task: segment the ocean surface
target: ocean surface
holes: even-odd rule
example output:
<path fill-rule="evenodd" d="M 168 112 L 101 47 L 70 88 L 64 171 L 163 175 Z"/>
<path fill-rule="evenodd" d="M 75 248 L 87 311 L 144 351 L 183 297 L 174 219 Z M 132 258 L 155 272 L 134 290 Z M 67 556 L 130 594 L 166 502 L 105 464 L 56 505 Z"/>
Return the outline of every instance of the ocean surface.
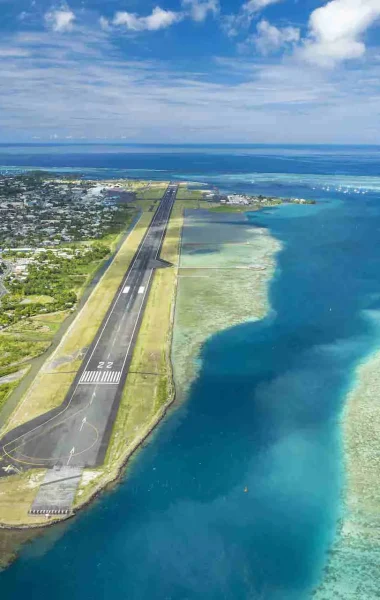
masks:
<path fill-rule="evenodd" d="M 202 349 L 202 367 L 185 404 L 176 407 L 129 466 L 123 481 L 68 523 L 50 531 L 23 548 L 17 561 L 0 574 L 1 600 L 17 600 L 29 596 L 59 600 L 103 599 L 124 600 L 307 600 L 320 582 L 342 510 L 341 494 L 344 478 L 340 418 L 347 391 L 354 382 L 355 367 L 380 345 L 380 147 L 135 147 L 0 146 L 0 170 L 10 171 L 27 167 L 75 170 L 93 178 L 130 176 L 160 179 L 176 178 L 218 186 L 225 190 L 317 199 L 315 206 L 282 206 L 250 215 L 252 226 L 266 227 L 283 245 L 270 291 L 271 310 L 264 320 L 227 329 L 210 338 Z"/>

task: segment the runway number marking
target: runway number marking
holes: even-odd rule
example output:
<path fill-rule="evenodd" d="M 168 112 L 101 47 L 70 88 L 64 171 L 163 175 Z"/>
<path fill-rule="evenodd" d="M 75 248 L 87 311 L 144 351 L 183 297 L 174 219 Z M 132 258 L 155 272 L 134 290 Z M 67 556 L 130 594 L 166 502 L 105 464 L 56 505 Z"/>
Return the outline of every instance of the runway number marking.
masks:
<path fill-rule="evenodd" d="M 113 361 L 108 361 L 106 367 L 104 367 L 105 363 L 106 362 L 99 362 L 97 369 L 101 369 L 105 368 L 108 369 L 112 369 L 113 363 Z"/>
<path fill-rule="evenodd" d="M 100 370 L 96 371 L 84 371 L 78 384 L 105 384 L 114 385 L 119 383 L 121 375 L 121 371 L 115 371 L 109 370 L 103 371 Z"/>
<path fill-rule="evenodd" d="M 68 459 L 67 464 L 68 466 L 75 452 L 75 448 L 74 446 L 70 452 L 69 458 Z"/>

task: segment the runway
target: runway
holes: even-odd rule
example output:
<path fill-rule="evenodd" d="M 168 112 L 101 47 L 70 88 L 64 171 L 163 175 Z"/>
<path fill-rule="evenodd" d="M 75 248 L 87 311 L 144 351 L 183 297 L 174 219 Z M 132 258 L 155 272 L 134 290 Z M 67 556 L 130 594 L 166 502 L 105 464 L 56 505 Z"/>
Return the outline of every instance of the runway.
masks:
<path fill-rule="evenodd" d="M 0 441 L 0 476 L 8 475 L 13 469 L 48 468 L 57 466 L 94 467 L 103 464 L 125 383 L 155 269 L 167 265 L 159 261 L 162 244 L 176 195 L 178 186 L 170 184 L 164 195 L 98 332 L 87 353 L 63 404 L 59 407 L 7 433 Z"/>

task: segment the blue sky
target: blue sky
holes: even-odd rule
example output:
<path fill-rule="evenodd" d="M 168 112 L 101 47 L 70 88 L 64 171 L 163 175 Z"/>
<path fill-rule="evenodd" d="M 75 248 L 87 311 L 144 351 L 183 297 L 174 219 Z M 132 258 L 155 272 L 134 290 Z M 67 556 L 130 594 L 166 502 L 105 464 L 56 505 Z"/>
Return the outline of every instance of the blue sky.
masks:
<path fill-rule="evenodd" d="M 189 143 L 380 143 L 380 0 L 170 0 L 74 0 L 54 3 L 49 0 L 0 0 L 0 88 L 0 141 L 91 141 Z"/>

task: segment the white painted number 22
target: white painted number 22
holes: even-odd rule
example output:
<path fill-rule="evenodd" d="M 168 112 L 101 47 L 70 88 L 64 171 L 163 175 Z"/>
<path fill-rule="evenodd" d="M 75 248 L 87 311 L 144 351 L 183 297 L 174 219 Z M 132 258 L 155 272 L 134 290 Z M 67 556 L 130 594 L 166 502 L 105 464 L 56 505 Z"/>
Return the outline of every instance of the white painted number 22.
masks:
<path fill-rule="evenodd" d="M 113 362 L 109 361 L 107 362 L 106 367 L 104 361 L 101 362 L 100 361 L 97 368 L 100 369 L 106 368 L 107 369 L 111 369 L 113 365 Z"/>

